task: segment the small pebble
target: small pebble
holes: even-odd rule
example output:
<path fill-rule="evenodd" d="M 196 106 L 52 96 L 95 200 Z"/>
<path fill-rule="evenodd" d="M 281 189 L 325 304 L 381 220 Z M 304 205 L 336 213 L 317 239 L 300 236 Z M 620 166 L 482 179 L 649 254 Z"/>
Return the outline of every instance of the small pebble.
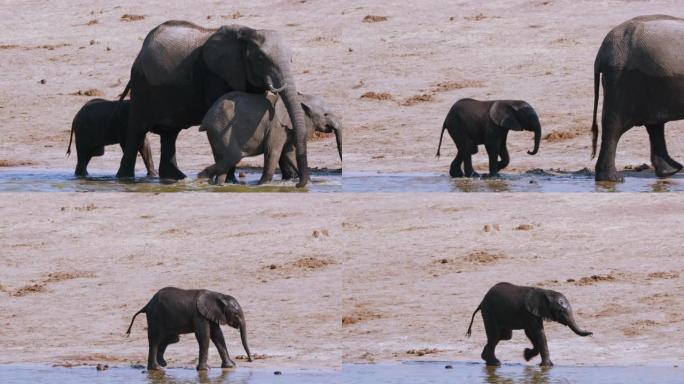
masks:
<path fill-rule="evenodd" d="M 240 178 L 245 178 L 246 176 L 247 175 L 243 172 L 240 172 L 239 175 Z"/>
<path fill-rule="evenodd" d="M 275 370 L 274 375 L 282 375 L 282 372 L 280 371 L 276 371 Z"/>
<path fill-rule="evenodd" d="M 109 368 L 108 365 L 104 364 L 100 364 L 98 363 L 96 367 L 96 370 L 99 371 L 104 371 L 108 369 Z"/>
<path fill-rule="evenodd" d="M 46 84 L 46 80 L 45 79 L 41 79 L 40 82 L 40 84 Z"/>
<path fill-rule="evenodd" d="M 446 364 L 445 369 L 453 369 L 453 366 L 449 365 L 447 365 Z"/>

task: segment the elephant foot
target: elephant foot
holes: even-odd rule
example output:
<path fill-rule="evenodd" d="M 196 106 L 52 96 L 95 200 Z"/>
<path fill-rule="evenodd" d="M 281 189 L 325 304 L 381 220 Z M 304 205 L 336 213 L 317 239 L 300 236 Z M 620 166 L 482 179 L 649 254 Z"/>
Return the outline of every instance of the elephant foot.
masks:
<path fill-rule="evenodd" d="M 163 369 L 161 365 L 157 364 L 155 365 L 148 365 L 147 370 L 150 371 L 163 371 Z"/>
<path fill-rule="evenodd" d="M 545 361 L 543 361 L 540 363 L 540 367 L 552 367 L 553 365 L 553 363 L 549 360 Z"/>
<path fill-rule="evenodd" d="M 501 176 L 497 173 L 493 174 L 489 174 L 483 174 L 481 177 L 485 179 L 501 178 L 499 177 Z"/>
<path fill-rule="evenodd" d="M 523 355 L 525 360 L 528 361 L 538 355 L 538 351 L 529 348 L 525 348 L 524 351 Z"/>
<path fill-rule="evenodd" d="M 117 178 L 131 178 L 131 179 L 135 177 L 135 173 L 134 169 L 125 169 L 121 167 L 120 167 L 116 175 Z"/>
<path fill-rule="evenodd" d="M 595 181 L 621 182 L 624 181 L 624 177 L 620 175 L 617 171 L 613 170 L 614 171 L 607 172 L 603 172 L 597 171 L 595 177 Z"/>
<path fill-rule="evenodd" d="M 501 366 L 501 362 L 497 359 L 492 359 L 494 360 L 486 360 L 486 366 Z"/>
<path fill-rule="evenodd" d="M 206 363 L 204 364 L 198 364 L 198 366 L 196 368 L 197 371 L 207 371 L 209 368 L 207 364 Z"/>
<path fill-rule="evenodd" d="M 655 172 L 658 177 L 669 177 L 680 171 L 682 169 L 682 165 L 675 161 L 671 159 L 665 159 L 661 157 L 657 157 L 653 156 L 652 163 L 655 169 Z"/>
<path fill-rule="evenodd" d="M 158 173 L 156 171 L 152 170 L 147 172 L 147 177 L 158 177 Z"/>
<path fill-rule="evenodd" d="M 228 360 L 222 363 L 221 368 L 227 369 L 228 368 L 233 368 L 235 367 L 235 363 L 232 360 L 228 359 Z"/>
<path fill-rule="evenodd" d="M 464 176 L 463 172 L 460 170 L 450 170 L 450 172 L 449 173 L 452 178 L 463 178 Z"/>
<path fill-rule="evenodd" d="M 164 166 L 160 165 L 159 172 L 159 177 L 164 179 L 183 180 L 187 176 L 176 167 L 171 164 L 168 165 Z"/>
<path fill-rule="evenodd" d="M 159 361 L 159 365 L 162 367 L 166 367 L 167 366 L 167 362 L 166 361 L 162 359 L 162 360 Z"/>

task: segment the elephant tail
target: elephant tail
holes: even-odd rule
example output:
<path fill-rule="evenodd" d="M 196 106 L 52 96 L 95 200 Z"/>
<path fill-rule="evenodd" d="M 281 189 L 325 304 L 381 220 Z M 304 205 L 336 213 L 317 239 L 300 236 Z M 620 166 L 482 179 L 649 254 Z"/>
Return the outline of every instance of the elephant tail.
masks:
<path fill-rule="evenodd" d="M 131 329 L 135 319 L 140 313 L 146 313 L 147 307 L 147 305 L 141 309 L 137 312 L 135 313 L 127 330 L 125 334 L 127 338 L 129 336 L 130 336 Z"/>
<path fill-rule="evenodd" d="M 481 305 L 479 305 L 472 315 L 470 324 L 466 333 L 465 336 L 469 338 L 471 335 L 471 330 L 474 319 L 475 316 L 477 312 L 481 310 Z"/>
<path fill-rule="evenodd" d="M 598 57 L 595 64 L 594 75 L 594 96 L 593 117 L 592 128 L 591 126 L 592 134 L 592 153 L 591 158 L 593 159 L 596 154 L 598 135 L 597 112 L 599 95 L 599 91 L 601 70 L 598 64 Z"/>
<path fill-rule="evenodd" d="M 66 152 L 66 156 L 70 156 L 71 151 L 71 147 L 74 134 L 74 124 L 72 123 L 70 135 L 70 138 L 67 151 Z"/>
<path fill-rule="evenodd" d="M 119 98 L 119 102 L 122 102 L 125 98 L 126 96 L 129 92 L 131 88 L 131 81 L 129 80 L 125 87 L 123 92 L 122 93 Z"/>
<path fill-rule="evenodd" d="M 445 122 L 442 129 L 440 136 L 437 153 L 436 152 L 436 157 L 439 158 L 441 154 L 440 153 L 441 146 L 443 137 L 443 134 L 446 128 L 446 122 Z"/>

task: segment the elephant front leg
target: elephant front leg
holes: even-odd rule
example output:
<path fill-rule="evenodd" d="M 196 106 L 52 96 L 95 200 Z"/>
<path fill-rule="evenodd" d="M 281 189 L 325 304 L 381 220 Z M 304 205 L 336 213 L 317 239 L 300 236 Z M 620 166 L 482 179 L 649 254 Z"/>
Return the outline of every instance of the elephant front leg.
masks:
<path fill-rule="evenodd" d="M 166 367 L 167 363 L 164 358 L 164 355 L 167 348 L 170 344 L 176 343 L 180 340 L 179 339 L 178 335 L 172 335 L 164 339 L 162 343 L 159 345 L 157 353 L 157 361 L 162 367 Z"/>
<path fill-rule="evenodd" d="M 293 179 L 298 176 L 296 161 L 295 150 L 294 146 L 290 143 L 286 143 L 284 147 L 279 161 L 279 165 L 281 172 L 282 180 L 289 180 Z"/>
<path fill-rule="evenodd" d="M 533 350 L 526 349 L 524 353 L 526 360 L 528 360 L 537 355 L 537 353 L 541 355 L 542 360 L 540 366 L 553 366 L 553 363 L 551 361 L 546 338 L 544 330 L 542 324 L 541 326 L 532 328 L 525 329 L 526 334 L 531 341 L 533 345 Z"/>
<path fill-rule="evenodd" d="M 498 164 L 499 154 L 499 143 L 493 143 L 485 146 L 488 154 L 489 162 L 489 173 L 486 177 L 496 177 L 498 174 L 498 169 L 499 162 Z"/>
<path fill-rule="evenodd" d="M 211 333 L 211 339 L 218 351 L 222 361 L 222 368 L 232 368 L 236 365 L 229 357 L 223 334 L 221 329 L 218 324 L 212 324 Z"/>
<path fill-rule="evenodd" d="M 146 168 L 148 177 L 154 177 L 158 176 L 157 172 L 155 169 L 154 164 L 153 157 L 149 141 L 146 134 L 142 145 L 139 149 L 138 153 L 139 152 L 142 158 Z"/>
<path fill-rule="evenodd" d="M 651 156 L 651 162 L 655 169 L 656 175 L 659 177 L 669 177 L 676 173 L 682 169 L 682 165 L 671 158 L 668 153 L 666 143 L 664 132 L 664 124 L 660 124 L 656 125 L 648 125 L 646 126 L 649 136 Z"/>
<path fill-rule="evenodd" d="M 159 172 L 160 178 L 179 180 L 183 179 L 187 176 L 178 169 L 176 161 L 176 140 L 181 130 L 176 129 L 167 129 L 160 135 L 161 139 L 161 150 Z"/>
<path fill-rule="evenodd" d="M 267 143 L 266 147 L 264 151 L 264 165 L 261 178 L 258 183 L 260 184 L 271 182 L 276 168 L 280 159 L 284 144 L 283 142 L 275 141 L 271 143 Z"/>
<path fill-rule="evenodd" d="M 499 158 L 500 157 L 501 159 L 497 165 L 497 170 L 499 171 L 505 168 L 509 164 L 510 160 L 510 159 L 506 144 L 506 137 L 505 135 L 500 144 Z"/>
<path fill-rule="evenodd" d="M 208 352 L 210 336 L 209 326 L 204 324 L 203 324 L 196 328 L 198 328 L 195 333 L 196 338 L 198 342 L 199 350 L 199 359 L 198 364 L 196 368 L 199 371 L 208 370 L 208 366 L 207 362 L 208 358 Z"/>

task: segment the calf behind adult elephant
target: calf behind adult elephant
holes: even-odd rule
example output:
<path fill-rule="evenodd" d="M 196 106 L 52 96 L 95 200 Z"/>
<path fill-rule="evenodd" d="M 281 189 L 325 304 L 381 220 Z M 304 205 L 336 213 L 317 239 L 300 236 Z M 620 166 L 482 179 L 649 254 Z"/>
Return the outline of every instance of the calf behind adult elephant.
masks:
<path fill-rule="evenodd" d="M 148 355 L 148 370 L 157 370 L 167 365 L 163 355 L 168 345 L 178 342 L 180 334 L 195 333 L 200 349 L 197 370 L 208 370 L 207 364 L 209 341 L 213 342 L 219 352 L 222 362 L 222 368 L 234 367 L 234 363 L 229 357 L 220 325 L 227 324 L 234 328 L 239 329 L 243 346 L 250 362 L 252 358 L 247 342 L 246 325 L 244 314 L 236 299 L 231 296 L 207 290 L 187 290 L 171 287 L 167 287 L 158 291 L 147 304 L 133 316 L 126 335 L 129 335 L 136 316 L 141 313 L 145 313 L 147 318 L 149 350 Z"/>
<path fill-rule="evenodd" d="M 484 143 L 489 159 L 489 177 L 494 176 L 509 164 L 510 159 L 506 145 L 507 135 L 510 130 L 519 131 L 525 130 L 534 132 L 534 149 L 527 154 L 533 155 L 538 152 L 541 136 L 541 127 L 537 113 L 528 103 L 520 100 L 479 101 L 472 99 L 461 99 L 453 105 L 444 121 L 437 150 L 437 157 L 439 157 L 444 130 L 448 131 L 457 148 L 457 154 L 451 164 L 450 173 L 451 177 L 469 177 L 475 175 L 472 164 L 472 155 L 478 152 L 477 146 Z"/>
<path fill-rule="evenodd" d="M 153 29 L 147 36 L 131 70 L 131 78 L 127 87 L 131 93 L 131 111 L 128 136 L 117 177 L 132 177 L 135 163 L 135 150 L 148 130 L 161 135 L 161 155 L 159 171 L 161 178 L 183 179 L 185 175 L 177 168 L 175 142 L 180 130 L 199 124 L 210 106 L 221 96 L 230 91 L 257 93 L 272 91 L 281 95 L 289 116 L 293 122 L 295 137 L 296 161 L 301 174 L 299 186 L 305 186 L 309 179 L 306 148 L 306 129 L 304 116 L 291 68 L 292 55 L 277 32 L 268 30 L 256 30 L 245 26 L 235 25 L 224 26 L 218 29 L 209 29 L 184 21 L 168 21 Z"/>
<path fill-rule="evenodd" d="M 104 146 L 116 144 L 123 146 L 127 132 L 130 103 L 126 101 L 119 102 L 100 99 L 94 99 L 87 102 L 77 113 L 73 119 L 69 144 L 67 151 L 68 156 L 71 152 L 71 146 L 74 134 L 76 143 L 77 161 L 75 176 L 87 176 L 87 167 L 91 157 L 104 155 Z M 156 176 L 149 142 L 146 135 L 138 150 L 146 166 L 148 176 Z"/>
<path fill-rule="evenodd" d="M 662 177 L 670 176 L 682 169 L 682 165 L 671 158 L 668 153 L 664 134 L 664 124 L 670 121 L 684 119 L 684 24 L 684 19 L 662 15 L 652 15 L 633 18 L 616 27 L 607 34 L 596 56 L 594 67 L 594 90 L 595 94 L 592 129 L 592 158 L 595 154 L 598 136 L 597 112 L 599 96 L 599 86 L 602 74 L 603 98 L 601 146 L 596 166 L 596 181 L 615 181 L 622 180 L 615 167 L 615 156 L 618 142 L 622 134 L 635 126 L 646 126 L 650 143 L 650 157 L 657 176 Z"/>
<path fill-rule="evenodd" d="M 588 336 L 593 333 L 581 329 L 575 321 L 572 309 L 568 300 L 563 294 L 555 291 L 532 287 L 519 286 L 503 282 L 495 285 L 489 290 L 472 316 L 466 335 L 470 337 L 472 324 L 476 313 L 481 310 L 487 337 L 487 342 L 481 354 L 482 359 L 486 361 L 487 365 L 500 365 L 500 361 L 495 357 L 495 349 L 499 341 L 512 339 L 512 330 L 523 329 L 533 345 L 532 349 L 526 348 L 523 353 L 526 361 L 541 353 L 541 366 L 552 366 L 543 325 L 543 320 L 552 320 L 567 326 L 579 336 Z"/>
<path fill-rule="evenodd" d="M 220 98 L 210 109 L 203 120 L 200 131 L 206 131 L 213 152 L 215 163 L 201 172 L 198 177 L 217 178 L 217 183 L 222 184 L 235 166 L 243 157 L 264 154 L 264 166 L 259 184 L 271 181 L 278 163 L 284 179 L 293 176 L 289 169 L 299 172 L 295 163 L 293 126 L 283 102 L 277 95 L 266 96 L 239 92 L 231 92 Z M 335 133 L 340 160 L 342 156 L 342 128 L 336 116 L 325 104 L 322 99 L 311 95 L 300 94 L 301 105 L 305 113 L 305 123 L 308 134 L 315 132 Z"/>

